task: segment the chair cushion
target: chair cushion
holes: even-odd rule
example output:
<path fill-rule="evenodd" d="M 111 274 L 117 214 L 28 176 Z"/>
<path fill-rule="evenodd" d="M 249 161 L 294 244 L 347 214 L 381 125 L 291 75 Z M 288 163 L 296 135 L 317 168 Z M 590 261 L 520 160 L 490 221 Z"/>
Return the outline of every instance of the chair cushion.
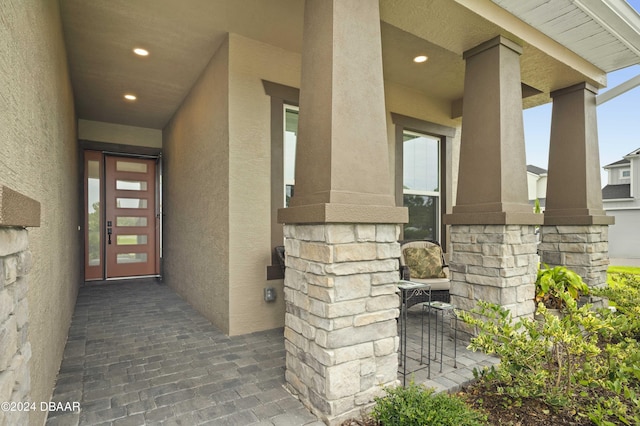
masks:
<path fill-rule="evenodd" d="M 429 284 L 432 292 L 439 291 L 446 291 L 450 290 L 450 280 L 447 278 L 442 278 L 414 279 L 412 276 L 410 281 L 415 282 Z"/>
<path fill-rule="evenodd" d="M 403 254 L 405 263 L 410 269 L 410 273 L 411 279 L 416 278 L 424 279 L 429 278 L 445 278 L 446 276 L 443 270 L 442 261 L 441 248 L 436 245 L 429 247 L 421 247 L 423 248 L 409 247 L 403 249 Z"/>

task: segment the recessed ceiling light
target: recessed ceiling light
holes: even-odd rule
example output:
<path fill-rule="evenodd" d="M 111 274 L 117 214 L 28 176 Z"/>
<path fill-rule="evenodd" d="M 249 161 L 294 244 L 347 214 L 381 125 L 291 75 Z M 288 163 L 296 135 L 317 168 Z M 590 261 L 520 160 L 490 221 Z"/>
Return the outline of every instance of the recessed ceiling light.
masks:
<path fill-rule="evenodd" d="M 137 97 L 135 95 L 131 94 L 125 94 L 124 97 L 126 100 L 133 101 L 137 99 Z"/>
<path fill-rule="evenodd" d="M 427 61 L 428 59 L 429 58 L 425 55 L 419 55 L 414 58 L 413 61 L 417 63 L 422 63 Z"/>
<path fill-rule="evenodd" d="M 140 56 L 147 56 L 149 55 L 149 51 L 145 49 L 141 48 L 134 48 L 133 51 L 136 54 Z"/>

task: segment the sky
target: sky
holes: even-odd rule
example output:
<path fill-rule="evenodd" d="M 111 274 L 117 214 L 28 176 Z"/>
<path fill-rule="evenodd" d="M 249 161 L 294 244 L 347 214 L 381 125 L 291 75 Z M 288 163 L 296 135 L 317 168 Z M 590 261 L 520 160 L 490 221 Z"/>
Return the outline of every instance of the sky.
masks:
<path fill-rule="evenodd" d="M 600 167 L 622 159 L 626 155 L 640 147 L 640 85 L 623 94 L 602 104 L 597 107 L 598 135 L 600 150 Z M 552 103 L 524 110 L 524 120 L 526 155 L 527 163 L 547 169 L 548 165 L 549 144 Z M 607 88 L 601 89 L 600 94 L 640 74 L 640 65 L 636 65 L 607 74 Z M 627 0 L 636 10 L 640 12 L 640 0 Z M 601 170 L 602 186 L 606 185 L 606 174 Z"/>

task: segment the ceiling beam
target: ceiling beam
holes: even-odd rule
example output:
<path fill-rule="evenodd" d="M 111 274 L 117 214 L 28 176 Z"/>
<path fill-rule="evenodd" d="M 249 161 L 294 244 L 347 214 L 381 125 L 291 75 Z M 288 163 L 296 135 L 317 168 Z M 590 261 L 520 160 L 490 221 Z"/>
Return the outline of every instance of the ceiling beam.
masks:
<path fill-rule="evenodd" d="M 640 86 L 640 74 L 634 77 L 619 85 L 612 88 L 596 97 L 596 104 L 600 105 L 635 88 L 635 87 Z"/>

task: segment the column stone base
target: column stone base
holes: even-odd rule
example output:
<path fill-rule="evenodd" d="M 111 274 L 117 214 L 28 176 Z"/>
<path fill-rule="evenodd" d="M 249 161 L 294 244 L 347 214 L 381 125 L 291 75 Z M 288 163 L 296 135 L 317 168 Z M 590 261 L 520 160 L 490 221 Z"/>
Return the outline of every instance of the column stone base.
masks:
<path fill-rule="evenodd" d="M 31 253 L 28 248 L 28 231 L 22 228 L 0 226 L 0 402 L 30 402 L 31 385 L 30 380 L 30 369 L 31 347 L 28 337 L 29 313 L 27 298 L 28 287 L 27 276 L 31 268 L 32 262 Z M 8 424 L 29 424 L 29 410 L 0 410 L 0 425 Z"/>
<path fill-rule="evenodd" d="M 459 309 L 470 311 L 476 307 L 477 301 L 482 300 L 497 304 L 511 311 L 514 318 L 533 317 L 535 310 L 534 298 L 538 261 L 535 227 L 531 225 L 451 225 L 451 245 L 452 251 L 450 263 L 451 281 L 451 302 Z M 460 330 L 469 336 L 473 332 L 459 323 Z"/>
<path fill-rule="evenodd" d="M 308 408 L 328 425 L 338 425 L 348 417 L 358 417 L 362 409 L 368 409 L 373 403 L 374 397 L 382 395 L 384 386 L 397 386 L 398 342 L 396 320 L 399 314 L 399 300 L 396 293 L 398 278 L 400 247 L 398 241 L 400 226 L 392 224 L 293 224 L 284 226 L 286 258 L 285 289 L 286 312 L 285 317 L 286 385 Z"/>
<path fill-rule="evenodd" d="M 602 287 L 606 285 L 607 276 L 606 272 L 609 264 L 608 241 L 608 225 L 554 225 L 556 226 L 546 225 L 541 227 L 541 241 L 539 248 L 542 263 L 552 266 L 565 266 L 579 274 L 589 287 Z"/>

